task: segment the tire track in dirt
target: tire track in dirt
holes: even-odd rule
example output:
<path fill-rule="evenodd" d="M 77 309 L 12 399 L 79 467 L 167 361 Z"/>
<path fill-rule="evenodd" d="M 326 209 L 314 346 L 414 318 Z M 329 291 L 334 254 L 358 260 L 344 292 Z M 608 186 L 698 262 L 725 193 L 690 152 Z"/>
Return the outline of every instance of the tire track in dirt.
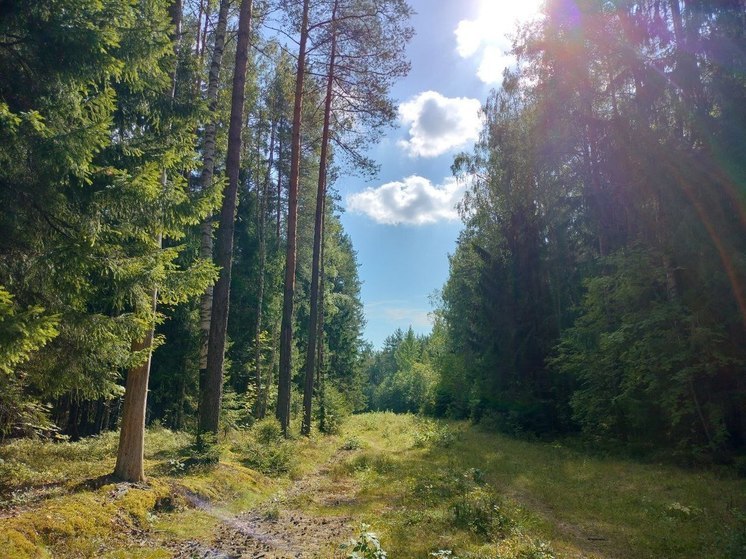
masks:
<path fill-rule="evenodd" d="M 354 520 L 348 516 L 316 516 L 301 511 L 303 501 L 333 508 L 337 505 L 354 502 L 356 487 L 347 480 L 339 480 L 330 487 L 328 480 L 333 467 L 349 455 L 350 451 L 340 450 L 328 461 L 315 471 L 294 482 L 288 489 L 261 506 L 235 516 L 226 516 L 204 501 L 193 501 L 194 505 L 213 514 L 223 517 L 210 544 L 191 540 L 175 545 L 175 559 L 285 559 L 341 558 L 345 555 L 339 547 L 353 537 L 356 526 Z"/>

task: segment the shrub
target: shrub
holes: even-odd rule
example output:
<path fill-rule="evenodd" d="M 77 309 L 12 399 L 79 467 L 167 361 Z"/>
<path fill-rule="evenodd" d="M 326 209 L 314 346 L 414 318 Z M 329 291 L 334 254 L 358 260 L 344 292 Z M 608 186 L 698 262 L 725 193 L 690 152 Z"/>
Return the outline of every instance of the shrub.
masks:
<path fill-rule="evenodd" d="M 378 537 L 376 533 L 370 531 L 370 526 L 366 524 L 361 524 L 361 532 L 357 540 L 353 540 L 350 544 L 352 548 L 351 552 L 346 557 L 346 559 L 387 559 L 387 554 L 382 548 Z"/>
<path fill-rule="evenodd" d="M 275 443 L 282 440 L 283 436 L 280 422 L 275 418 L 265 418 L 255 423 L 252 429 L 252 434 L 256 441 L 263 444 Z"/>
<path fill-rule="evenodd" d="M 216 465 L 220 459 L 220 450 L 217 443 L 217 437 L 211 433 L 201 433 L 196 436 L 194 443 L 185 449 L 184 453 L 187 457 L 185 461 L 177 459 L 168 461 L 170 473 L 174 475 L 185 472 L 195 467 L 202 467 Z"/>
<path fill-rule="evenodd" d="M 293 451 L 293 442 L 285 439 L 279 422 L 273 418 L 266 418 L 256 423 L 251 430 L 249 439 L 243 453 L 245 457 L 243 461 L 245 465 L 267 475 L 274 476 L 284 474 L 292 470 L 295 463 L 295 459 Z"/>
<path fill-rule="evenodd" d="M 323 389 L 323 394 L 316 408 L 316 418 L 318 422 L 320 431 L 327 434 L 337 434 L 345 418 L 351 414 L 352 407 L 345 394 L 332 385 L 326 384 Z"/>
<path fill-rule="evenodd" d="M 340 450 L 353 451 L 362 448 L 362 442 L 358 438 L 353 436 L 345 440 L 345 441 L 340 448 Z"/>
<path fill-rule="evenodd" d="M 418 420 L 418 426 L 414 433 L 414 446 L 418 448 L 423 448 L 427 446 L 432 446 L 442 448 L 448 448 L 459 439 L 459 435 L 458 431 L 451 428 L 447 424 L 432 420 L 426 419 Z"/>

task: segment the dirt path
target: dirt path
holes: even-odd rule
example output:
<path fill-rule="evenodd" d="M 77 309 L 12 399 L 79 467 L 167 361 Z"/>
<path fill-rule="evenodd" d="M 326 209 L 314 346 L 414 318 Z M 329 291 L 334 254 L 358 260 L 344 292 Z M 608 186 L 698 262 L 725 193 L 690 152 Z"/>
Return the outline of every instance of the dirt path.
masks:
<path fill-rule="evenodd" d="M 338 451 L 331 459 L 314 472 L 294 482 L 289 488 L 258 508 L 233 516 L 226 516 L 203 502 L 193 502 L 197 506 L 222 518 L 212 540 L 208 543 L 192 540 L 175 544 L 176 559 L 282 559 L 341 558 L 346 556 L 340 546 L 352 538 L 357 527 L 354 520 L 347 516 L 320 516 L 310 514 L 301 510 L 313 504 L 333 508 L 335 504 L 348 503 L 355 498 L 355 489 L 353 484 L 343 479 L 329 486 L 329 474 L 333 466 L 345 458 L 349 451 Z"/>

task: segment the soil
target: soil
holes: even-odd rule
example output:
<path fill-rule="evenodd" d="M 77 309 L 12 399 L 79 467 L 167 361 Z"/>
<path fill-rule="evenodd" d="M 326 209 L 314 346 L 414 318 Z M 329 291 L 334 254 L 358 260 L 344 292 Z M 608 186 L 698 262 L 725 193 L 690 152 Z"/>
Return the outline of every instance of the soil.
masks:
<path fill-rule="evenodd" d="M 341 450 L 329 461 L 314 472 L 296 481 L 286 490 L 258 508 L 227 518 L 223 517 L 210 542 L 192 540 L 175 543 L 170 546 L 175 552 L 175 559 L 281 559 L 344 558 L 345 554 L 343 546 L 353 538 L 357 527 L 351 517 L 338 515 L 319 516 L 303 513 L 302 503 L 317 504 L 333 510 L 335 505 L 353 503 L 355 496 L 354 485 L 343 480 L 333 484 L 328 483 L 330 470 L 335 463 L 343 459 L 347 452 Z M 193 502 L 194 505 L 209 511 L 212 506 L 203 502 Z"/>

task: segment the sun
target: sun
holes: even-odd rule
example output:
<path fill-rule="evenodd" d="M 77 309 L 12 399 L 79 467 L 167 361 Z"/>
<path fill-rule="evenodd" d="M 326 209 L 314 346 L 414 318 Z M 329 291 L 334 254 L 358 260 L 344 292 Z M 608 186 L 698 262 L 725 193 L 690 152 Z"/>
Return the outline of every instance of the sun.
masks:
<path fill-rule="evenodd" d="M 479 7 L 479 19 L 483 22 L 502 22 L 512 25 L 517 22 L 524 22 L 538 15 L 540 12 L 544 0 L 480 0 Z"/>

